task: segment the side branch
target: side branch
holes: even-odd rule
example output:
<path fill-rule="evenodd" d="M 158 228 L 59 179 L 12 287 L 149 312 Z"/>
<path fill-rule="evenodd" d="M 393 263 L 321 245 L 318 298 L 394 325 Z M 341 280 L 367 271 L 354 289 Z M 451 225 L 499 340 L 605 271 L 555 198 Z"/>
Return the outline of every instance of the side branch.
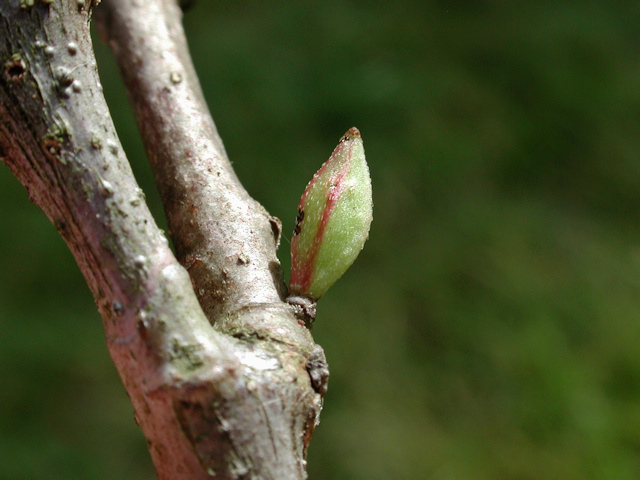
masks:
<path fill-rule="evenodd" d="M 203 309 L 213 324 L 237 311 L 239 306 L 254 306 L 262 304 L 282 304 L 286 291 L 276 250 L 280 234 L 280 222 L 249 196 L 233 171 L 206 104 L 190 58 L 181 22 L 182 13 L 176 0 L 105 0 L 96 13 L 100 34 L 113 51 L 118 61 L 155 174 L 179 261 L 188 269 Z M 287 329 L 296 323 L 285 322 L 277 327 Z M 296 337 L 300 332 L 288 332 Z"/>

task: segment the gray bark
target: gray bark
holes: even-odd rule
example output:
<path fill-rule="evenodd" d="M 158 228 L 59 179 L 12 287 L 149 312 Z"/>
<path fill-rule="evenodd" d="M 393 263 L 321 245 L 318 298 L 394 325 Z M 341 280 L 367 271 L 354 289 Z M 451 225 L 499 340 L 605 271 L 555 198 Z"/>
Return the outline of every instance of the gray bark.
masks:
<path fill-rule="evenodd" d="M 4 0 L 0 5 L 0 157 L 27 189 L 31 200 L 43 210 L 69 246 L 93 294 L 103 320 L 109 350 L 133 404 L 136 418 L 144 433 L 159 479 L 305 479 L 305 451 L 319 416 L 328 374 L 324 354 L 285 300 L 286 290 L 276 252 L 281 224 L 248 195 L 233 172 L 202 95 L 189 55 L 180 21 L 182 16 L 175 0 L 106 0 L 96 11 L 100 32 L 119 62 L 163 199 L 177 258 L 151 216 L 118 139 L 101 90 L 88 27 L 96 0 Z"/>

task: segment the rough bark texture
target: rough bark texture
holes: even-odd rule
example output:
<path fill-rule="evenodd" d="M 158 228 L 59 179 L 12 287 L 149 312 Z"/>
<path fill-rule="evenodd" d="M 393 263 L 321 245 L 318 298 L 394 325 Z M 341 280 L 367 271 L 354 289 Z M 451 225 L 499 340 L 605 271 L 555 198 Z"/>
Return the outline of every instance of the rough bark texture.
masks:
<path fill-rule="evenodd" d="M 89 23 L 94 4 L 88 0 L 6 0 L 0 3 L 0 157 L 26 187 L 33 202 L 40 206 L 69 245 L 93 293 L 103 319 L 109 350 L 134 406 L 136 419 L 145 434 L 159 479 L 241 478 L 304 479 L 306 447 L 319 415 L 328 373 L 323 353 L 283 299 L 287 295 L 275 251 L 280 231 L 279 223 L 248 195 L 234 174 L 203 99 L 189 56 L 180 23 L 181 13 L 174 0 L 107 0 L 98 8 L 101 33 L 118 58 L 158 182 L 178 256 L 192 278 L 174 256 L 150 214 L 121 147 L 102 94 L 89 33 Z"/>

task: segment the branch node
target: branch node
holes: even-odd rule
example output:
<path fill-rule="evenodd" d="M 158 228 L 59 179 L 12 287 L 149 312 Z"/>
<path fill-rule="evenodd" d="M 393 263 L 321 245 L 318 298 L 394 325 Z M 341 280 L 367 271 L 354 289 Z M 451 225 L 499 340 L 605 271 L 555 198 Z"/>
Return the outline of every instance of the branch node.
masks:
<path fill-rule="evenodd" d="M 298 320 L 298 322 L 310 329 L 311 329 L 316 317 L 316 308 L 317 304 L 316 300 L 309 296 L 303 295 L 291 295 L 286 298 L 286 302 L 291 306 L 295 316 Z"/>
<path fill-rule="evenodd" d="M 316 344 L 307 362 L 306 368 L 311 380 L 312 386 L 316 392 L 322 396 L 326 394 L 328 388 L 329 368 L 323 348 Z"/>

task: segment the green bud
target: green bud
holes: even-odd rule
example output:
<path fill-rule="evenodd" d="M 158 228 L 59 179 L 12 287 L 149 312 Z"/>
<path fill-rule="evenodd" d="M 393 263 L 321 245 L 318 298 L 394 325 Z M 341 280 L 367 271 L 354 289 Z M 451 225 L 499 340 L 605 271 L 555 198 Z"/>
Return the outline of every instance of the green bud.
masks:
<path fill-rule="evenodd" d="M 335 281 L 339 279 L 355 260 L 368 237 L 372 216 L 372 189 L 368 166 L 366 162 L 363 144 L 358 128 L 352 127 L 342 138 L 329 159 L 325 162 L 306 187 L 299 204 L 297 221 L 291 243 L 292 268 L 289 291 L 290 295 L 307 296 L 317 301 Z"/>

